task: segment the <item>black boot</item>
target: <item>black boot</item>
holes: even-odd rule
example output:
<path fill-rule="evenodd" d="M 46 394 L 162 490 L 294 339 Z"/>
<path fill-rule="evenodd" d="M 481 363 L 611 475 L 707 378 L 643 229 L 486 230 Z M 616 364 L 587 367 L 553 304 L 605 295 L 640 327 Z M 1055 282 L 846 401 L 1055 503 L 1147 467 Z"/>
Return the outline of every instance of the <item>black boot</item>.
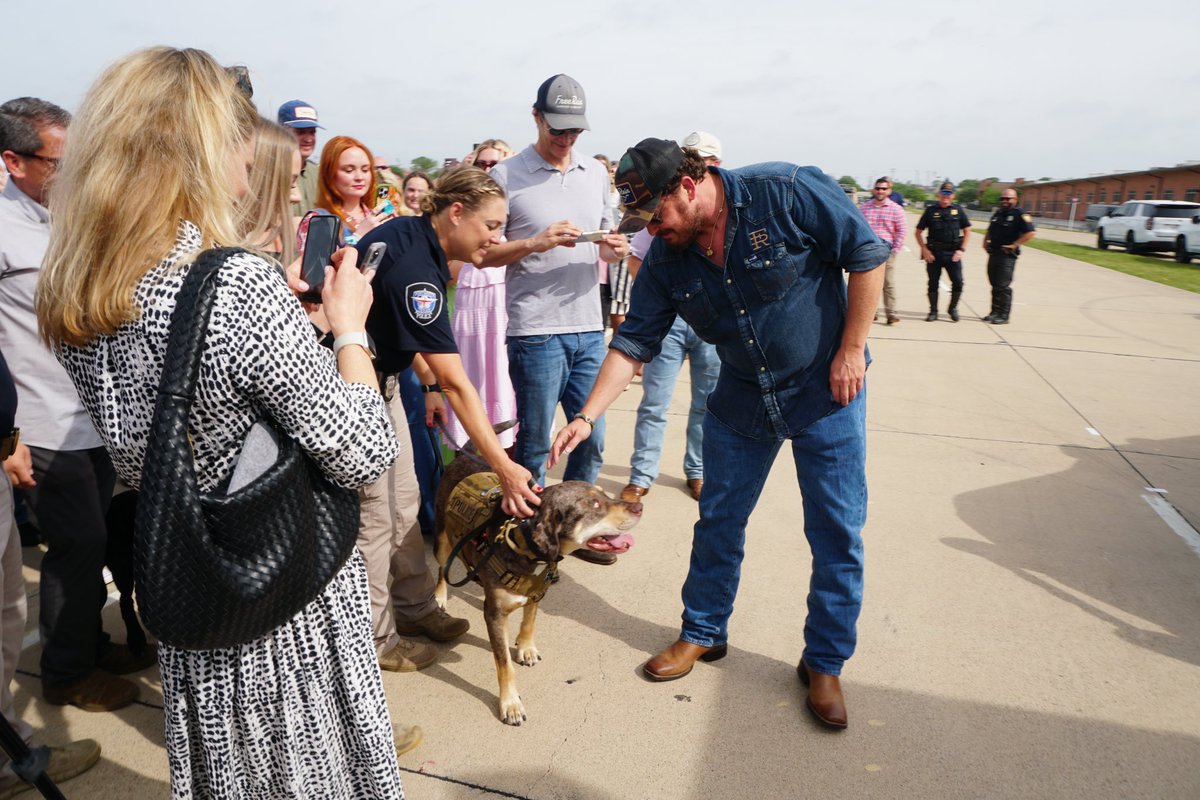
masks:
<path fill-rule="evenodd" d="M 952 322 L 959 322 L 959 315 L 957 311 L 957 305 L 961 295 L 961 291 L 952 292 L 950 302 L 948 309 L 948 313 Z"/>
<path fill-rule="evenodd" d="M 934 321 L 938 320 L 937 301 L 938 293 L 935 291 L 927 293 L 930 306 L 930 311 L 926 318 L 926 321 Z"/>

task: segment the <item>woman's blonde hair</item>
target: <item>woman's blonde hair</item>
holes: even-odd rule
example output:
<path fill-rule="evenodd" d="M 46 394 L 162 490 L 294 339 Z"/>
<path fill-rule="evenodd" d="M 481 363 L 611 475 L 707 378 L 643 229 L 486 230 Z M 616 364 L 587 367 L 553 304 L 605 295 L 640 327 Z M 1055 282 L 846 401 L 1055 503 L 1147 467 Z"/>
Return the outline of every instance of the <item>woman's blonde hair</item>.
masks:
<path fill-rule="evenodd" d="M 372 208 L 375 202 L 378 184 L 375 175 L 373 155 L 367 146 L 357 139 L 347 136 L 335 136 L 328 141 L 322 150 L 319 166 L 316 206 L 333 213 L 339 217 L 344 224 L 349 224 L 341 198 L 334 188 L 338 164 L 342 155 L 348 150 L 354 148 L 360 149 L 365 153 L 367 161 L 371 166 L 368 190 L 361 202 Z"/>
<path fill-rule="evenodd" d="M 436 183 L 421 199 L 421 207 L 424 214 L 432 216 L 438 213 L 455 202 L 460 202 L 467 211 L 476 211 L 485 200 L 492 198 L 506 198 L 505 192 L 496 181 L 480 168 L 468 165 L 464 165 L 442 174 Z"/>
<path fill-rule="evenodd" d="M 295 243 L 296 233 L 289 197 L 291 190 L 294 161 L 298 148 L 296 137 L 290 130 L 270 120 L 259 117 L 256 124 L 256 144 L 254 161 L 249 172 L 249 193 L 238 203 L 238 220 L 239 234 L 249 247 L 267 251 L 277 239 L 282 245 L 279 256 L 283 264 L 290 264 L 295 257 Z"/>
<path fill-rule="evenodd" d="M 234 80 L 206 51 L 157 47 L 132 53 L 109 67 L 91 87 L 71 127 L 66 152 L 50 198 L 51 237 L 35 296 L 41 336 L 51 345 L 86 345 L 96 336 L 114 334 L 120 326 L 137 318 L 133 292 L 139 280 L 173 249 L 181 221 L 189 220 L 200 229 L 204 246 L 238 243 L 230 168 L 238 149 L 251 137 L 257 115 L 250 101 L 236 87 Z"/>
<path fill-rule="evenodd" d="M 501 155 L 501 161 L 510 157 L 516 153 L 503 139 L 491 138 L 493 139 L 487 139 L 479 143 L 472 152 L 472 159 L 477 158 L 480 152 L 486 149 L 496 149 Z"/>

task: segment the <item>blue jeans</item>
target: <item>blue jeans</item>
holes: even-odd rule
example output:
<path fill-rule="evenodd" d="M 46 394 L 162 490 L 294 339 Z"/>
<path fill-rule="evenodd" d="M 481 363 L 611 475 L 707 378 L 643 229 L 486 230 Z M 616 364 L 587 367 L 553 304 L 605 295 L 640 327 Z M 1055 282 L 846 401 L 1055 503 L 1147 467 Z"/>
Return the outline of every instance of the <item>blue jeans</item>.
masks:
<path fill-rule="evenodd" d="M 546 462 L 549 452 L 556 408 L 560 403 L 568 420 L 581 410 L 594 384 L 606 351 L 603 331 L 508 337 L 507 344 L 510 374 L 516 395 L 519 426 L 515 461 L 529 469 L 538 485 L 544 485 Z M 594 483 L 602 466 L 605 423 L 602 415 L 596 422 L 592 436 L 576 447 L 566 462 L 564 480 L 578 480 Z"/>
<path fill-rule="evenodd" d="M 716 384 L 720 365 L 714 346 L 702 341 L 680 316 L 663 340 L 661 352 L 643 368 L 643 396 L 638 408 L 631 468 L 630 483 L 648 489 L 658 476 L 668 409 L 685 358 L 690 360 L 691 402 L 688 417 L 686 447 L 683 466 L 686 479 L 704 478 L 702 446 L 703 442 L 703 424 L 707 399 Z"/>
<path fill-rule="evenodd" d="M 804 532 L 812 554 L 812 570 L 807 601 L 804 661 L 816 672 L 837 675 L 856 647 L 856 622 L 861 608 L 863 585 L 863 551 L 861 531 L 866 515 L 867 493 L 865 474 L 865 388 L 851 404 L 822 418 L 790 439 L 803 503 Z M 684 609 L 681 639 L 707 647 L 726 642 L 744 551 L 746 525 L 783 441 L 750 439 L 732 431 L 709 413 L 705 420 L 704 456 L 710 465 L 700 503 L 700 521 L 695 525 L 689 573 L 682 591 Z"/>

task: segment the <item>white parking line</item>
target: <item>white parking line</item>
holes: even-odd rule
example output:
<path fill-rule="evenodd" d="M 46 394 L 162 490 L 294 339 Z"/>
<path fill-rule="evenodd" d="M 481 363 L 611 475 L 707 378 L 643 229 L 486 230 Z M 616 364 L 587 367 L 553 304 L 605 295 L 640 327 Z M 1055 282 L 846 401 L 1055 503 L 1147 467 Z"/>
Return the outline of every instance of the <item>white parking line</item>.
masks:
<path fill-rule="evenodd" d="M 1150 506 L 1166 523 L 1196 554 L 1200 557 L 1200 533 L 1180 515 L 1176 509 L 1160 495 L 1143 495 L 1143 498 Z"/>

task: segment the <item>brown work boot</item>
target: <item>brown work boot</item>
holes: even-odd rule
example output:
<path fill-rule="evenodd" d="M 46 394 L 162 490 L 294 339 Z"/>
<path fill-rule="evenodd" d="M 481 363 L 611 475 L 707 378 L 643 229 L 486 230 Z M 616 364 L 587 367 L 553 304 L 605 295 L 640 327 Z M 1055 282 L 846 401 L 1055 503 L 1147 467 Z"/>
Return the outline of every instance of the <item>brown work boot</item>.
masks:
<path fill-rule="evenodd" d="M 650 491 L 649 487 L 643 487 L 630 483 L 623 488 L 620 494 L 620 500 L 631 503 L 638 502 Z"/>
<path fill-rule="evenodd" d="M 687 485 L 690 496 L 695 500 L 699 501 L 701 497 L 704 482 L 704 478 L 689 478 L 687 481 Z"/>
<path fill-rule="evenodd" d="M 812 671 L 802 659 L 796 668 L 801 681 L 809 689 L 806 704 L 808 709 L 818 721 L 827 727 L 837 730 L 845 729 L 849 723 L 839 677 Z"/>
<path fill-rule="evenodd" d="M 96 764 L 100 755 L 100 745 L 93 739 L 84 739 L 62 746 L 49 746 L 49 763 L 44 773 L 55 783 L 61 783 L 86 771 Z M 0 800 L 6 800 L 35 787 L 14 776 L 0 782 Z"/>
<path fill-rule="evenodd" d="M 433 664 L 437 659 L 438 655 L 437 650 L 431 646 L 401 638 L 396 645 L 379 656 L 380 669 L 398 672 L 414 672 Z"/>
<path fill-rule="evenodd" d="M 423 739 L 423 731 L 418 725 L 406 726 L 408 727 L 393 724 L 393 738 L 397 756 L 401 756 L 417 747 Z"/>
<path fill-rule="evenodd" d="M 465 634 L 470 628 L 468 619 L 452 617 L 442 607 L 437 607 L 432 611 L 416 621 L 408 622 L 397 619 L 396 624 L 397 633 L 409 636 L 422 635 L 437 642 L 447 642 Z"/>
<path fill-rule="evenodd" d="M 146 645 L 145 651 L 141 654 L 135 654 L 127 644 L 117 644 L 109 643 L 97 661 L 97 667 L 115 675 L 123 675 L 139 672 L 157 663 L 157 646 L 153 643 Z"/>
<path fill-rule="evenodd" d="M 139 687 L 131 681 L 111 675 L 98 668 L 81 680 L 65 686 L 43 686 L 43 696 L 46 701 L 54 705 L 73 705 L 86 711 L 96 712 L 117 710 L 130 704 L 138 698 Z"/>

